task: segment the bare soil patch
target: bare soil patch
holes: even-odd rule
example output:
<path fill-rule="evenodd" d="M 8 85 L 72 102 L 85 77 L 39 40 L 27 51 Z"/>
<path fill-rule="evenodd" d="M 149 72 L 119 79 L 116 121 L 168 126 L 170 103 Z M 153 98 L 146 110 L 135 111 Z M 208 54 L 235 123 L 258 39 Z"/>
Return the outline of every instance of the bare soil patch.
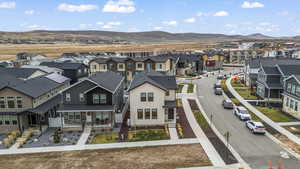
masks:
<path fill-rule="evenodd" d="M 73 151 L 69 152 L 62 152 L 44 153 L 20 155 L 8 155 L 0 156 L 0 168 L 3 169 L 101 169 L 169 169 L 204 166 L 210 166 L 211 164 L 208 158 L 200 144 L 192 144 L 190 145 L 181 145 L 163 146 L 155 147 L 133 148 L 120 149 L 98 150 Z"/>

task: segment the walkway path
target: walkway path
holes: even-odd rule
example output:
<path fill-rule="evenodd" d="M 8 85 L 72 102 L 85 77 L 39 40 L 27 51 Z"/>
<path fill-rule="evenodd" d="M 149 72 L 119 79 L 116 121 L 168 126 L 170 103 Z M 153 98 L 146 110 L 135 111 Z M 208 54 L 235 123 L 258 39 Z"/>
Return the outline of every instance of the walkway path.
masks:
<path fill-rule="evenodd" d="M 85 145 L 91 132 L 92 128 L 88 126 L 86 126 L 80 138 L 77 143 L 77 145 Z"/>
<path fill-rule="evenodd" d="M 300 121 L 296 121 L 298 122 L 281 122 L 277 123 L 278 125 L 283 126 L 295 126 L 300 125 Z"/>
<path fill-rule="evenodd" d="M 183 107 L 187 117 L 188 121 L 189 122 L 191 127 L 199 141 L 201 140 L 201 144 L 203 148 L 213 165 L 214 166 L 225 166 L 225 163 L 213 146 L 204 133 L 194 117 L 193 113 L 188 103 L 187 98 L 188 97 L 183 97 L 182 99 Z"/>
<path fill-rule="evenodd" d="M 271 126 L 279 132 L 287 137 L 292 141 L 300 145 L 300 138 L 294 135 L 290 132 L 282 127 L 278 124 L 273 121 L 266 116 L 245 100 L 235 91 L 230 82 L 232 78 L 228 78 L 226 82 L 228 89 L 239 102 L 240 102 L 247 108 L 264 121 L 269 125 Z"/>
<path fill-rule="evenodd" d="M 169 127 L 169 132 L 171 141 L 172 140 L 177 140 L 179 138 L 177 132 L 176 127 Z"/>
<path fill-rule="evenodd" d="M 54 152 L 70 151 L 81 150 L 85 150 L 106 149 L 127 148 L 133 147 L 137 147 L 158 146 L 170 145 L 187 144 L 199 144 L 199 141 L 202 146 L 202 140 L 194 139 L 179 139 L 175 140 L 166 140 L 154 141 L 134 142 L 115 143 L 107 144 L 103 144 L 83 145 L 59 146 L 53 147 L 49 147 L 29 148 L 21 148 L 14 150 L 8 149 L 0 150 L 0 155 L 15 154 L 26 154 L 33 153 Z"/>
<path fill-rule="evenodd" d="M 182 93 L 187 93 L 188 91 L 188 85 L 186 84 L 185 83 L 182 89 Z"/>

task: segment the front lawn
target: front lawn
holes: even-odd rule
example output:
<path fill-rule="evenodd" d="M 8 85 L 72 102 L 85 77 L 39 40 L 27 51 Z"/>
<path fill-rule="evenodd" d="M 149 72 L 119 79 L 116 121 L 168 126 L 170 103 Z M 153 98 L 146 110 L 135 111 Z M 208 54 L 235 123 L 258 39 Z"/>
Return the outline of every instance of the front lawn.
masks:
<path fill-rule="evenodd" d="M 187 93 L 193 93 L 194 91 L 194 84 L 191 83 L 189 84 L 188 85 Z"/>
<path fill-rule="evenodd" d="M 106 133 L 96 134 L 91 143 L 92 144 L 99 144 L 110 143 L 114 143 L 118 142 L 119 138 L 119 134 L 114 132 L 112 133 Z"/>
<path fill-rule="evenodd" d="M 132 142 L 139 141 L 146 141 L 163 140 L 167 140 L 169 139 L 169 135 L 167 133 L 164 129 L 138 129 L 140 130 L 135 130 L 129 131 L 128 136 L 128 141 Z"/>
<path fill-rule="evenodd" d="M 258 98 L 256 96 L 252 95 L 250 90 L 246 89 L 236 89 L 236 92 L 238 92 L 240 96 L 247 100 L 257 100 Z"/>
<path fill-rule="evenodd" d="M 245 87 L 245 85 L 243 83 L 239 82 L 237 82 L 231 81 L 231 85 L 234 87 Z"/>
<path fill-rule="evenodd" d="M 275 122 L 292 122 L 296 120 L 291 117 L 290 117 L 279 110 L 273 107 L 267 107 L 255 106 L 255 108 L 261 112 Z"/>
<path fill-rule="evenodd" d="M 178 93 L 182 93 L 182 89 L 184 86 L 184 84 L 178 84 L 177 87 L 176 92 Z"/>
<path fill-rule="evenodd" d="M 300 126 L 299 125 L 297 126 L 283 126 L 283 127 L 292 133 L 297 134 L 300 138 Z"/>

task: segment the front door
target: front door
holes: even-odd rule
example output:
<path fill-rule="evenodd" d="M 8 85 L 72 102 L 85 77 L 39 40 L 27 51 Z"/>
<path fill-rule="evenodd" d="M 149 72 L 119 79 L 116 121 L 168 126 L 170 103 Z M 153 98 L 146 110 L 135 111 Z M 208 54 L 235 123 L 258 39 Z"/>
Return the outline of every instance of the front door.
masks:
<path fill-rule="evenodd" d="M 168 111 L 168 120 L 174 120 L 174 109 L 173 108 L 169 108 Z"/>

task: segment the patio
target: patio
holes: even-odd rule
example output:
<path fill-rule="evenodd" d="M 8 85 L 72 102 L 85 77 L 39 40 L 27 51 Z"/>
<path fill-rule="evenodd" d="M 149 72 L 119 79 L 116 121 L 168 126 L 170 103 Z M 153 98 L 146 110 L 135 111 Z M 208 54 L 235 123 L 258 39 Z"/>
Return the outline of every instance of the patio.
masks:
<path fill-rule="evenodd" d="M 40 135 L 38 136 L 33 136 L 21 147 L 24 148 L 41 147 L 58 146 L 75 145 L 79 139 L 82 133 L 81 131 L 62 131 L 60 135 L 60 139 L 59 143 L 54 143 L 54 134 L 57 129 L 58 128 L 48 128 L 47 130 Z"/>

